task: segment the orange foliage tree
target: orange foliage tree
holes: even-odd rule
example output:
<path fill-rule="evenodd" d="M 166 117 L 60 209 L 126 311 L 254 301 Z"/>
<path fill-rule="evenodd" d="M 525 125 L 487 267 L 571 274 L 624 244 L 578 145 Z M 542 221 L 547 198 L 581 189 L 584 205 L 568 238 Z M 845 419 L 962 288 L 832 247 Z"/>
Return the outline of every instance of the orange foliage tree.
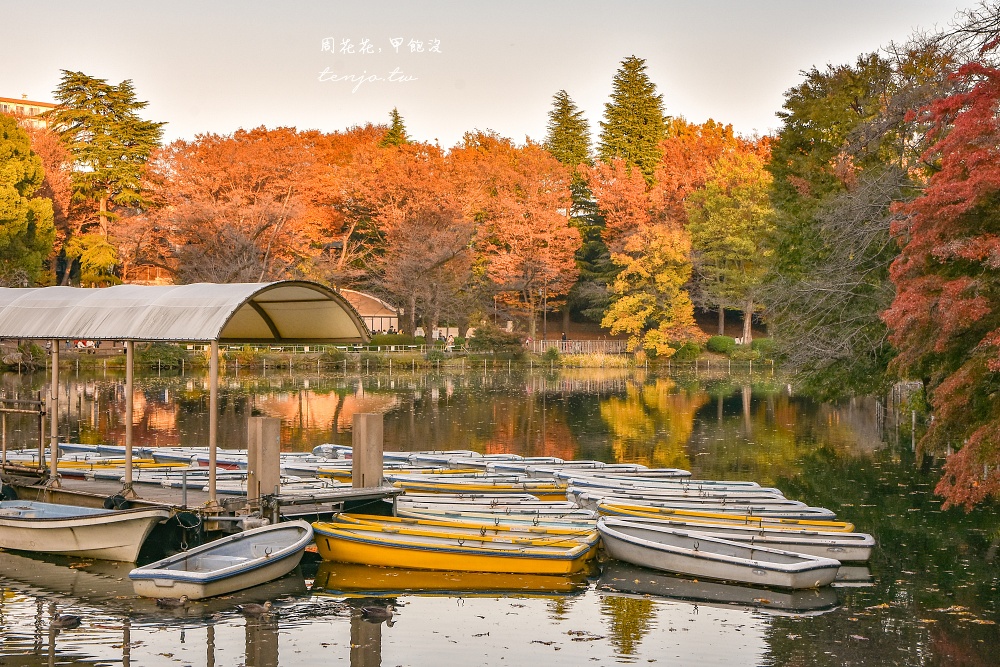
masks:
<path fill-rule="evenodd" d="M 465 134 L 463 142 L 448 154 L 465 215 L 476 223 L 475 242 L 478 260 L 495 293 L 509 305 L 526 316 L 529 336 L 535 337 L 537 313 L 541 304 L 550 305 L 556 303 L 568 293 L 579 273 L 573 256 L 580 245 L 579 231 L 571 225 L 566 213 L 571 205 L 570 176 L 562 164 L 542 147 L 529 141 L 524 146 L 517 146 L 510 140 L 485 131 Z"/>
<path fill-rule="evenodd" d="M 292 128 L 240 130 L 231 135 L 203 134 L 192 141 L 178 140 L 163 148 L 152 160 L 152 187 L 159 209 L 148 219 L 165 234 L 164 248 L 169 248 L 167 260 L 180 282 L 253 282 L 296 275 L 301 258 L 307 252 L 308 242 L 299 228 L 297 217 L 301 209 L 300 180 L 310 161 L 310 155 L 300 135 Z"/>
<path fill-rule="evenodd" d="M 680 221 L 670 215 L 663 205 L 662 190 L 648 187 L 641 173 L 617 159 L 610 164 L 600 163 L 586 170 L 588 185 L 596 197 L 605 221 L 603 236 L 620 271 L 609 288 L 612 294 L 612 302 L 602 321 L 602 326 L 609 328 L 612 334 L 627 333 L 629 351 L 642 349 L 663 357 L 670 357 L 675 351 L 672 343 L 703 340 L 704 336 L 695 323 L 692 302 L 685 287 L 691 275 L 691 240 Z"/>
<path fill-rule="evenodd" d="M 1000 123 L 996 117 L 1000 101 L 1000 70 L 974 62 L 961 68 L 957 76 L 965 84 L 963 92 L 939 99 L 921 111 L 930 125 L 929 138 L 934 142 L 923 158 L 939 167 L 921 196 L 897 209 L 903 216 L 891 228 L 903 248 L 889 272 L 898 292 L 884 317 L 899 355 L 894 362 L 902 373 L 922 379 L 935 416 L 921 444 L 930 449 L 961 448 L 948 458 L 937 491 L 945 497 L 947 505 L 973 506 L 989 497 L 1000 498 L 1000 374 L 1000 213 Z"/>

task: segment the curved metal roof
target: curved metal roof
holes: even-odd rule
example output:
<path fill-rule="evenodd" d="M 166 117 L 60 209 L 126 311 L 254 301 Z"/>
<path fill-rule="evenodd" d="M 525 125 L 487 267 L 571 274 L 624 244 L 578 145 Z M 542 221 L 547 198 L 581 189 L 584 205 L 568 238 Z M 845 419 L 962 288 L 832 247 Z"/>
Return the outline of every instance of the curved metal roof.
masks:
<path fill-rule="evenodd" d="M 320 284 L 302 281 L 283 281 L 268 283 L 166 285 L 162 286 L 122 285 L 104 288 L 47 287 L 43 288 L 0 288 L 0 338 L 47 339 L 71 339 L 200 342 L 216 340 L 223 343 L 344 343 L 365 342 L 369 339 L 366 326 L 349 302 L 336 292 Z"/>

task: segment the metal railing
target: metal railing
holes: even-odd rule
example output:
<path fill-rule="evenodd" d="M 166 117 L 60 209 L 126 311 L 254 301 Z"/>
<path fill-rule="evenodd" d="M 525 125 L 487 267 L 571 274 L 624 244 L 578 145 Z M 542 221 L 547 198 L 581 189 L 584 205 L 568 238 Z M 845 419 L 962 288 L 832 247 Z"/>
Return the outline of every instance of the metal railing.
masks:
<path fill-rule="evenodd" d="M 551 348 L 555 348 L 562 354 L 623 354 L 627 352 L 626 341 L 614 339 L 582 340 L 544 340 L 532 341 L 527 345 L 530 352 L 537 354 L 543 354 Z"/>

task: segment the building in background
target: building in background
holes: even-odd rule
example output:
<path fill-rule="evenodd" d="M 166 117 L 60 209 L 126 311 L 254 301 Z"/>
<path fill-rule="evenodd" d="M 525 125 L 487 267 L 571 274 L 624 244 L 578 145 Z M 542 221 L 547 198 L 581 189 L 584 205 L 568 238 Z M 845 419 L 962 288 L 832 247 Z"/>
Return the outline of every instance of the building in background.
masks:
<path fill-rule="evenodd" d="M 403 311 L 398 312 L 393 306 L 372 295 L 348 289 L 339 289 L 339 293 L 350 302 L 373 334 L 399 331 L 398 317 Z"/>
<path fill-rule="evenodd" d="M 5 113 L 16 117 L 21 124 L 37 128 L 43 128 L 48 126 L 46 119 L 41 114 L 56 108 L 56 104 L 45 102 L 33 101 L 26 99 L 26 95 L 22 95 L 22 99 L 0 97 L 0 113 Z"/>

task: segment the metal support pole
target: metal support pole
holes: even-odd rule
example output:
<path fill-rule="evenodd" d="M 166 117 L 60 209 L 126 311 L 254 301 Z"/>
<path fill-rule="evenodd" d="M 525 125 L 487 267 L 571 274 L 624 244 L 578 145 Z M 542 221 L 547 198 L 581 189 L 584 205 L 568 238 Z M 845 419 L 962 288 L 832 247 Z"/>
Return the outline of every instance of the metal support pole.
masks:
<path fill-rule="evenodd" d="M 213 340 L 211 344 L 210 363 L 210 412 L 209 435 L 209 506 L 215 507 L 217 505 L 216 480 L 218 413 L 219 345 L 217 340 Z"/>
<path fill-rule="evenodd" d="M 133 426 L 134 408 L 133 404 L 134 386 L 134 341 L 128 339 L 125 343 L 126 359 L 126 375 L 125 392 L 126 396 L 125 417 L 125 469 L 123 491 L 128 495 L 135 495 L 132 489 L 133 477 Z"/>
<path fill-rule="evenodd" d="M 50 463 L 49 486 L 58 486 L 57 471 L 58 447 L 58 410 L 59 388 L 59 341 L 55 339 L 50 341 L 51 347 L 52 367 L 50 389 L 51 430 L 50 437 Z"/>

